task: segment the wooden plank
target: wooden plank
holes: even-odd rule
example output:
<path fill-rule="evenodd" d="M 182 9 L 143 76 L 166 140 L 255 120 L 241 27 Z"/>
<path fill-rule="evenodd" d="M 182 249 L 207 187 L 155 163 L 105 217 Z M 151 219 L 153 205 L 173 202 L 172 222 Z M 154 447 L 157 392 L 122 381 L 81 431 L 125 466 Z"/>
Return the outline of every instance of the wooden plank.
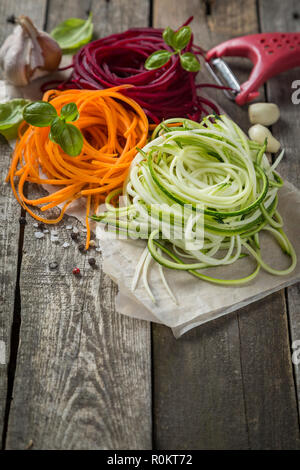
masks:
<path fill-rule="evenodd" d="M 35 2 L 22 0 L 1 0 L 0 5 L 0 45 L 6 39 L 7 35 L 13 31 L 14 26 L 7 22 L 7 18 L 12 15 L 17 16 L 23 14 L 29 16 L 39 27 L 43 27 L 43 20 L 45 15 L 47 0 L 36 0 Z M 42 16 L 39 15 L 42 11 Z"/>
<path fill-rule="evenodd" d="M 70 231 L 65 229 L 68 224 L 78 227 L 80 239 L 84 240 L 85 235 L 80 224 L 71 218 L 65 217 L 63 222 L 54 228 L 58 231 L 59 245 L 52 243 L 48 234 L 41 240 L 34 239 L 33 220 L 29 219 L 25 232 L 23 260 L 20 281 L 22 301 L 22 317 L 21 338 L 15 382 L 14 399 L 9 422 L 7 449 L 21 449 L 31 444 L 35 449 L 151 449 L 151 408 L 150 327 L 148 323 L 121 316 L 115 310 L 116 287 L 102 271 L 100 254 L 93 250 L 86 254 L 79 253 L 78 245 L 70 237 Z M 120 30 L 119 17 L 109 16 L 118 7 L 125 24 L 133 26 L 146 26 L 148 2 L 135 0 L 129 9 L 127 1 L 111 1 L 108 6 L 104 0 L 92 5 L 97 32 L 103 34 L 109 21 L 112 30 Z M 82 2 L 52 0 L 49 5 L 49 29 L 65 18 L 83 13 Z M 71 272 L 75 264 L 81 269 L 81 277 L 77 278 Z M 93 269 L 87 261 L 91 256 L 97 259 L 97 268 Z M 51 261 L 57 261 L 59 265 L 54 271 L 48 267 Z M 61 246 L 66 240 L 72 244 L 67 250 Z"/>
<path fill-rule="evenodd" d="M 289 335 L 289 329 L 284 292 L 279 292 L 257 303 L 254 313 L 251 305 L 242 310 L 239 316 L 239 320 L 241 344 L 241 356 L 245 396 L 245 402 L 248 418 L 249 442 L 252 449 L 300 449 L 299 430 L 299 424 L 297 416 L 297 404 L 295 394 L 295 386 L 292 368 Z M 260 31 L 278 30 L 274 17 L 274 13 L 278 14 L 277 6 L 272 1 L 272 9 L 270 9 L 270 2 L 266 2 L 262 13 L 262 2 L 259 2 Z M 280 17 L 288 18 L 290 13 L 286 3 L 281 5 Z M 275 85 L 276 100 L 281 108 L 283 97 Z M 293 122 L 290 114 L 284 122 Z M 267 28 L 264 19 L 268 17 L 269 25 Z M 267 98 L 272 101 L 268 91 Z M 264 102 L 264 94 L 260 99 Z M 269 90 L 269 81 L 266 88 Z"/>
<path fill-rule="evenodd" d="M 292 83 L 300 78 L 299 68 L 293 70 L 271 79 L 267 85 L 267 90 L 269 101 L 277 103 L 280 107 L 281 117 L 279 121 L 272 127 L 274 134 L 279 140 L 286 151 L 285 157 L 279 166 L 279 170 L 283 177 L 287 179 L 300 189 L 299 133 L 300 131 L 299 112 L 300 106 L 292 103 L 292 92 L 296 91 L 292 87 Z M 299 2 L 295 0 L 290 0 L 287 2 L 274 1 L 271 12 L 267 1 L 263 0 L 260 3 L 260 13 L 263 31 L 273 31 L 292 32 L 300 30 L 300 15 Z M 286 297 L 288 304 L 288 311 L 290 324 L 291 342 L 300 340 L 300 320 L 299 316 L 300 300 L 300 284 L 287 288 Z M 299 402 L 300 404 L 300 364 L 294 364 L 295 377 L 297 386 L 298 402 L 298 408 L 300 413 Z"/>
<path fill-rule="evenodd" d="M 246 412 L 249 435 L 249 444 L 251 449 L 300 449 L 299 431 L 293 374 L 291 365 L 290 348 L 288 333 L 287 315 L 285 307 L 283 292 L 281 291 L 241 310 L 239 314 L 239 323 L 241 348 L 240 352 L 242 369 Z"/>
<path fill-rule="evenodd" d="M 21 208 L 13 196 L 10 186 L 4 182 L 9 168 L 11 149 L 5 140 L 0 135 L 0 163 L 1 181 L 0 198 L 1 236 L 0 240 L 1 266 L 1 284 L 0 288 L 1 292 L 0 296 L 1 300 L 0 321 L 0 432 L 2 437 L 7 395 L 8 371 L 9 368 L 10 381 L 14 365 L 12 363 L 10 370 L 8 365 L 10 358 L 10 351 L 11 329 L 14 319 L 14 315 L 15 293 L 18 267 L 19 225 L 19 218 L 21 214 Z M 2 0 L 0 3 L 0 46 L 13 29 L 13 25 L 6 21 L 8 16 L 19 13 L 19 1 L 15 0 Z M 23 14 L 31 15 L 35 21 L 39 18 L 29 2 L 24 2 Z M 37 0 L 36 4 L 38 8 L 45 5 L 45 0 Z M 0 78 L 2 78 L 2 71 L 0 71 Z M 16 317 L 14 321 L 19 321 Z"/>
<path fill-rule="evenodd" d="M 48 4 L 47 16 L 46 20 L 47 30 L 50 31 L 58 25 L 58 23 L 67 19 L 71 16 L 81 18 L 87 18 L 89 8 L 91 5 L 91 1 L 83 2 L 76 1 L 70 0 L 51 0 Z"/>
<path fill-rule="evenodd" d="M 19 233 L 19 219 L 21 211 L 19 206 L 13 196 L 9 185 L 3 182 L 7 174 L 10 160 L 11 149 L 5 140 L 0 134 L 0 170 L 1 176 L 0 197 L 0 218 L 1 230 L 0 243 L 1 263 L 0 302 L 0 428 L 1 436 L 4 429 L 5 410 L 6 410 L 8 367 L 10 352 L 10 348 L 11 328 L 13 320 L 15 293 L 17 274 L 18 255 Z"/>
<path fill-rule="evenodd" d="M 170 329 L 159 325 L 153 325 L 153 362 L 154 374 L 153 391 L 154 447 L 158 449 L 207 449 L 248 449 L 248 438 L 246 430 L 246 419 L 243 398 L 241 367 L 239 353 L 239 333 L 236 315 L 231 315 L 227 318 L 222 318 L 208 323 L 187 333 L 181 338 L 176 341 Z"/>
<path fill-rule="evenodd" d="M 158 448 L 206 448 L 228 449 L 259 448 L 298 448 L 299 440 L 293 379 L 290 364 L 288 329 L 284 312 L 284 303 L 279 293 L 269 298 L 251 305 L 237 313 L 199 328 L 176 342 L 162 326 L 153 326 L 154 359 L 154 417 L 155 443 Z M 233 36 L 257 32 L 258 26 L 255 0 L 241 2 L 234 0 L 223 2 L 205 2 L 210 5 L 208 12 L 203 2 L 201 10 L 196 0 L 181 2 L 179 10 L 174 1 L 154 2 L 154 25 L 164 27 L 179 27 L 189 16 L 194 15 L 192 26 L 197 42 L 206 49 Z M 218 101 L 235 120 L 246 130 L 249 125 L 246 111 L 227 101 L 218 92 Z M 247 71 L 244 62 L 234 61 L 239 69 L 238 75 L 242 81 Z M 271 395 L 272 405 L 264 406 L 265 398 Z M 207 76 L 203 70 L 202 81 Z M 271 367 L 262 367 L 266 362 Z M 278 359 L 278 347 L 281 353 Z M 253 361 L 254 351 L 257 355 Z M 176 368 L 171 367 L 174 361 Z"/>
<path fill-rule="evenodd" d="M 149 26 L 150 0 L 129 0 L 131 1 L 123 0 L 92 0 L 92 10 L 98 21 L 94 21 L 95 27 L 95 34 L 99 37 L 103 37 L 107 35 L 124 31 L 129 28 Z"/>
<path fill-rule="evenodd" d="M 154 443 L 160 449 L 248 449 L 247 425 L 244 404 L 239 335 L 237 315 L 233 315 L 211 322 L 196 329 L 176 341 L 168 329 L 157 325 L 153 326 L 154 403 Z M 161 1 L 154 2 L 154 26 L 163 27 L 169 26 L 176 28 L 185 22 L 187 18 L 193 15 L 194 19 L 191 25 L 196 43 L 207 49 L 213 45 L 228 38 L 234 29 L 241 30 L 240 15 L 248 7 L 249 25 L 253 23 L 255 16 L 255 7 L 248 3 L 245 7 L 243 2 L 236 2 L 234 18 L 230 24 L 224 10 L 224 2 L 216 2 L 212 7 L 210 15 L 206 15 L 204 2 L 199 8 L 199 2 L 193 0 L 181 2 L 179 9 L 172 0 Z M 227 110 L 229 101 L 224 98 L 223 92 L 218 92 L 214 94 L 210 93 Z M 241 110 L 231 105 L 232 110 L 230 114 L 245 122 L 245 115 Z M 205 68 L 201 68 L 201 82 L 212 81 Z M 216 26 L 224 15 L 220 30 Z"/>

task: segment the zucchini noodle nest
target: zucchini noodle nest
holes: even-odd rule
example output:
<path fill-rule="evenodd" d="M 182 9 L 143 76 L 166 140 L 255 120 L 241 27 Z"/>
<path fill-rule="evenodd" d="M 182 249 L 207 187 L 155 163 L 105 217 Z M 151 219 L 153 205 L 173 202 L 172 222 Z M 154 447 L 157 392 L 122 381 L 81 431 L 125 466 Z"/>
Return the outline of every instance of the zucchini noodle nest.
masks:
<path fill-rule="evenodd" d="M 283 229 L 283 221 L 277 210 L 278 190 L 284 183 L 275 170 L 283 155 L 283 150 L 272 166 L 265 155 L 266 143 L 262 146 L 248 139 L 241 129 L 231 119 L 223 116 L 207 116 L 201 123 L 179 118 L 167 120 L 157 126 L 148 144 L 139 151 L 132 163 L 123 190 L 114 190 L 106 199 L 106 210 L 92 218 L 101 222 L 109 229 L 132 238 L 147 239 L 147 245 L 138 263 L 133 281 L 134 288 L 142 271 L 144 284 L 151 298 L 154 299 L 147 281 L 147 271 L 152 258 L 158 263 L 163 282 L 171 297 L 175 299 L 162 273 L 162 267 L 185 271 L 203 280 L 220 285 L 239 285 L 250 281 L 258 275 L 260 268 L 274 275 L 286 275 L 293 271 L 297 261 L 295 252 Z M 200 272 L 205 268 L 229 265 L 246 256 L 254 258 L 256 266 L 252 273 L 239 279 L 219 279 Z M 279 270 L 270 267 L 263 259 L 260 242 L 261 231 L 268 231 L 275 239 L 285 254 L 290 257 L 290 265 L 287 269 Z M 121 192 L 123 204 L 116 202 Z"/>

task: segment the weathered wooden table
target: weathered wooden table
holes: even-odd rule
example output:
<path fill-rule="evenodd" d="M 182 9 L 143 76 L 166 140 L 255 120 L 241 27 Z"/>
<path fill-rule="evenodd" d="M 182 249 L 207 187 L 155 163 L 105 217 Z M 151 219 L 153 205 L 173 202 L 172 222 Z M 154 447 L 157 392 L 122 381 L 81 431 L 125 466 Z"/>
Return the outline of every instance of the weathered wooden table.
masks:
<path fill-rule="evenodd" d="M 47 237 L 40 241 L 34 238 L 33 220 L 27 216 L 27 225 L 19 225 L 19 217 L 23 214 L 8 185 L 2 183 L 9 165 L 10 149 L 2 139 L 0 143 L 1 191 L 1 288 L 0 345 L 0 427 L 3 437 L 3 447 L 7 449 L 168 449 L 300 449 L 299 426 L 300 371 L 292 362 L 292 342 L 300 339 L 300 308 L 299 285 L 272 295 L 239 311 L 198 328 L 176 341 L 168 328 L 124 317 L 116 312 L 114 301 L 117 288 L 102 271 L 100 260 L 97 269 L 92 269 L 88 263 L 88 256 L 79 252 L 75 242 L 69 249 L 62 248 L 62 242 L 70 240 L 65 224 L 78 224 L 68 217 L 58 227 L 60 245 L 54 245 Z M 192 26 L 198 44 L 206 49 L 230 37 L 262 31 L 300 31 L 300 6 L 298 0 L 202 0 L 95 0 L 88 2 L 77 0 L 0 0 L 0 43 L 13 28 L 5 22 L 9 14 L 28 14 L 40 26 L 49 31 L 59 22 L 71 16 L 85 17 L 87 8 L 92 10 L 96 36 L 102 36 L 136 26 L 179 27 L 190 15 L 194 15 Z M 300 162 L 299 155 L 300 107 L 291 103 L 291 83 L 300 77 L 300 68 L 271 80 L 262 91 L 262 98 L 278 103 L 283 117 L 274 127 L 274 133 L 286 149 L 286 156 L 280 167 L 281 174 L 300 188 Z M 228 102 L 219 91 L 217 98 L 231 116 L 246 129 L 248 125 L 247 110 Z M 245 78 L 250 68 L 243 62 L 234 60 L 241 78 Z M 74 263 L 81 268 L 82 276 L 80 281 L 71 274 Z M 48 265 L 51 260 L 59 261 L 59 269 L 51 271 Z"/>

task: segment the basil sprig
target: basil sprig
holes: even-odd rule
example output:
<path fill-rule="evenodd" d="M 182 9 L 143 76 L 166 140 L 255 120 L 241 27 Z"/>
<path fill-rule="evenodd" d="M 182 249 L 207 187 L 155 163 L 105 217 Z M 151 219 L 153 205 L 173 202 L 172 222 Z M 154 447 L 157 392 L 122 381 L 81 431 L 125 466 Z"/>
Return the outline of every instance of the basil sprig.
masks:
<path fill-rule="evenodd" d="M 176 32 L 169 27 L 165 29 L 162 35 L 165 43 L 172 48 L 174 52 L 166 50 L 159 50 L 154 52 L 146 59 L 145 66 L 146 70 L 155 70 L 165 65 L 173 55 L 179 55 L 180 61 L 182 68 L 190 72 L 198 72 L 200 68 L 200 64 L 195 54 L 188 52 L 182 53 L 182 50 L 190 43 L 192 32 L 190 26 L 184 26 Z"/>
<path fill-rule="evenodd" d="M 92 39 L 93 29 L 92 17 L 92 13 L 90 13 L 88 19 L 84 20 L 79 18 L 70 18 L 66 20 L 59 24 L 56 28 L 51 31 L 51 35 L 58 43 L 62 50 L 63 54 L 72 54 L 76 52 L 79 48 L 88 43 Z"/>
<path fill-rule="evenodd" d="M 22 114 L 24 107 L 31 101 L 23 99 L 14 99 L 4 103 L 0 103 L 0 134 L 4 135 L 7 140 L 13 139 L 17 137 L 19 125 L 23 122 L 23 116 Z"/>
<path fill-rule="evenodd" d="M 51 103 L 43 101 L 37 101 L 26 106 L 23 111 L 23 117 L 26 122 L 36 127 L 50 127 L 49 139 L 59 145 L 65 153 L 71 156 L 78 156 L 81 152 L 83 145 L 83 137 L 81 131 L 69 122 L 75 122 L 79 117 L 79 113 L 76 104 L 72 102 L 64 106 L 61 110 L 60 116 L 59 117 L 56 110 Z"/>

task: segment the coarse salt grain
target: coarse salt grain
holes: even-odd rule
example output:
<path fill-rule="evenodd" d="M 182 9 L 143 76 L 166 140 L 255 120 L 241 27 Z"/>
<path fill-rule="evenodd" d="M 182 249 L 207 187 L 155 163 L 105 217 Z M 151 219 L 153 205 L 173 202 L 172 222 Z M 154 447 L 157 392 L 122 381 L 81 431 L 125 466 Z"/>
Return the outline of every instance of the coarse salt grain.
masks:
<path fill-rule="evenodd" d="M 38 223 L 33 223 L 33 227 L 37 228 L 38 227 Z"/>
<path fill-rule="evenodd" d="M 67 248 L 71 245 L 67 242 L 66 241 L 63 245 L 62 244 L 63 248 Z"/>
<path fill-rule="evenodd" d="M 40 232 L 35 232 L 34 234 L 35 238 L 40 239 L 44 237 L 44 233 Z"/>
<path fill-rule="evenodd" d="M 77 227 L 74 227 L 73 229 L 73 233 L 79 233 L 79 231 Z"/>
<path fill-rule="evenodd" d="M 58 267 L 58 263 L 55 261 L 53 261 L 49 263 L 49 268 L 52 269 L 56 269 Z"/>
<path fill-rule="evenodd" d="M 73 228 L 73 226 L 71 225 L 67 225 L 66 228 L 66 230 L 72 230 Z"/>

